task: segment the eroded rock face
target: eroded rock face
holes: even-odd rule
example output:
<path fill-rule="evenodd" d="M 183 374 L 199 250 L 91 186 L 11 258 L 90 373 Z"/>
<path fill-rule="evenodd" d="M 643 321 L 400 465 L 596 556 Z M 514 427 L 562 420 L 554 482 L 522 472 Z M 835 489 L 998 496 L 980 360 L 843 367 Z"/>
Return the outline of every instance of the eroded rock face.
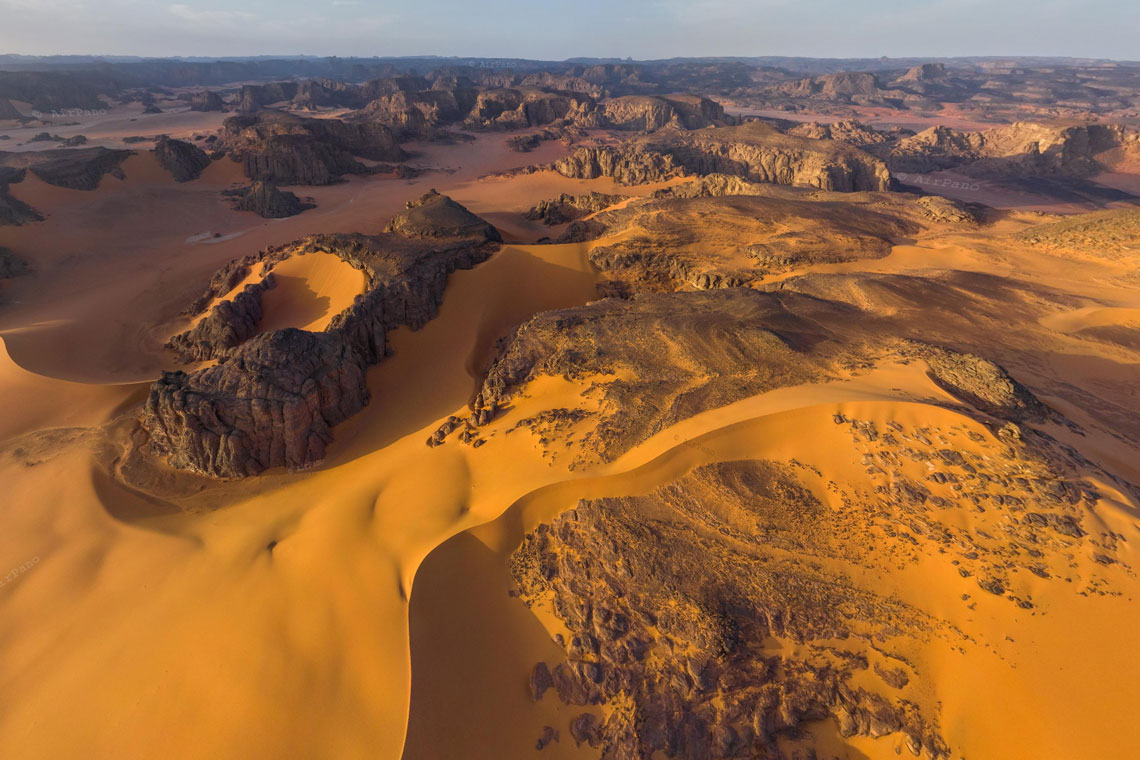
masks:
<path fill-rule="evenodd" d="M 224 103 L 219 94 L 213 91 L 204 90 L 191 96 L 189 102 L 189 106 L 191 111 L 211 112 L 224 111 Z"/>
<path fill-rule="evenodd" d="M 248 285 L 231 300 L 221 302 L 191 330 L 173 337 L 167 346 L 185 363 L 218 359 L 256 334 L 263 315 L 261 299 L 264 292 L 275 287 L 274 274 L 270 273 L 259 282 Z"/>
<path fill-rule="evenodd" d="M 167 138 L 162 138 L 156 144 L 154 150 L 155 155 L 162 167 L 171 173 L 176 182 L 187 182 L 198 178 L 202 172 L 211 162 L 210 157 L 202 150 L 196 146 L 185 141 Z"/>
<path fill-rule="evenodd" d="M 559 225 L 574 221 L 590 214 L 595 213 L 624 200 L 626 196 L 590 192 L 592 193 L 576 196 L 564 193 L 556 198 L 542 201 L 525 214 L 526 219 L 536 221 L 540 220 L 549 225 Z"/>
<path fill-rule="evenodd" d="M 221 357 L 217 365 L 193 373 L 168 372 L 152 387 L 141 422 L 151 447 L 177 467 L 217 477 L 251 476 L 273 467 L 303 468 L 320 462 L 332 437 L 331 428 L 358 411 L 370 401 L 364 380 L 366 369 L 386 356 L 388 331 L 402 325 L 417 329 L 436 315 L 450 272 L 483 262 L 497 247 L 498 232 L 447 198 L 438 194 L 420 199 L 407 214 L 416 218 L 394 227 L 416 231 L 416 237 L 404 234 L 316 236 L 263 254 L 260 261 L 268 265 L 290 256 L 319 251 L 335 254 L 368 274 L 369 289 L 319 333 L 290 329 L 261 334 L 243 343 L 240 338 L 254 327 L 260 295 L 247 289 L 232 301 L 221 304 L 175 347 L 189 357 Z M 218 274 L 204 299 L 207 303 L 240 282 L 253 262 L 241 261 Z M 442 221 L 434 236 L 426 224 L 433 218 Z"/>
<path fill-rule="evenodd" d="M 696 132 L 672 132 L 633 140 L 620 147 L 581 148 L 572 155 L 554 164 L 553 169 L 566 176 L 587 179 L 603 176 L 612 177 L 621 184 L 639 184 L 666 180 L 682 174 L 700 175 L 725 174 L 752 181 L 847 192 L 888 190 L 892 182 L 890 173 L 882 161 L 850 146 L 829 140 L 816 140 L 784 134 L 767 124 L 753 122 L 742 126 L 701 130 Z"/>
<path fill-rule="evenodd" d="M 1026 123 L 1018 123 L 981 132 L 964 132 L 945 127 L 934 127 L 894 143 L 878 145 L 873 151 L 887 161 L 892 170 L 921 173 L 953 168 L 971 177 L 994 178 L 1013 176 L 1048 176 L 1089 177 L 1110 167 L 1114 159 L 1105 156 L 1115 149 L 1130 155 L 1140 155 L 1140 137 L 1136 131 L 1121 125 L 1094 125 L 1066 127 Z"/>
<path fill-rule="evenodd" d="M 224 124 L 221 145 L 231 152 L 231 157 L 241 162 L 246 176 L 251 179 L 283 184 L 325 185 L 338 181 L 344 174 L 369 174 L 376 170 L 358 161 L 357 157 L 376 161 L 391 162 L 403 161 L 407 156 L 397 143 L 391 129 L 379 123 L 348 123 L 333 119 L 311 119 L 271 110 L 262 110 L 254 113 L 231 117 Z"/>

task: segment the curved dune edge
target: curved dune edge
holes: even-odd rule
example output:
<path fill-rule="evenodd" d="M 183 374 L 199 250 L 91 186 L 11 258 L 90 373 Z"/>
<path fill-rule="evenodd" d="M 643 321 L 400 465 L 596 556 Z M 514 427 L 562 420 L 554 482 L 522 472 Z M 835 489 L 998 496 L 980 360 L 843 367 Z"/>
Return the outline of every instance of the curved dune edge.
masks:
<path fill-rule="evenodd" d="M 705 463 L 746 458 L 792 460 L 820 468 L 823 480 L 858 483 L 866 479 L 856 453 L 835 436 L 834 416 L 935 429 L 961 428 L 992 440 L 990 432 L 969 418 L 926 402 L 898 399 L 900 386 L 914 397 L 946 402 L 915 368 L 882 368 L 859 380 L 825 386 L 782 389 L 686 420 L 630 452 L 602 474 L 551 483 L 515 501 L 500 517 L 457 535 L 427 556 L 417 574 L 411 602 L 412 704 L 405 758 L 455 755 L 476 758 L 520 756 L 549 724 L 561 729 L 562 741 L 545 749 L 555 757 L 592 756 L 568 737 L 567 721 L 584 709 L 561 706 L 553 695 L 536 704 L 529 699 L 525 681 L 535 661 L 562 662 L 566 655 L 550 638 L 564 629 L 549 611 L 532 612 L 506 593 L 513 585 L 506 562 L 526 532 L 583 499 L 644 494 Z M 1046 614 L 1011 615 L 1004 602 L 987 597 L 935 555 L 921 558 L 913 566 L 867 581 L 890 588 L 897 596 L 964 632 L 961 642 L 937 640 L 912 652 L 923 670 L 923 688 L 940 702 L 943 730 L 957 756 L 1035 758 L 1058 752 L 1066 756 L 1120 752 L 1137 738 L 1120 729 L 1129 709 L 1126 684 L 1140 673 L 1126 636 L 1106 636 L 1104 632 L 1133 630 L 1140 617 L 1126 600 L 1136 581 L 1123 572 L 1114 575 L 1124 593 L 1121 597 L 1090 598 L 1041 583 L 1030 583 L 1033 598 Z M 844 757 L 887 760 L 906 747 L 899 737 L 838 739 L 830 722 L 813 728 L 819 746 Z M 1134 533 L 1139 506 L 1109 498 L 1095 508 L 1099 519 L 1110 530 Z M 1083 725 L 1105 728 L 1074 737 L 1063 728 L 1076 709 Z M 973 593 L 976 613 L 958 601 L 963 589 Z M 1104 679 L 1119 670 L 1128 672 L 1106 691 Z M 479 455 L 491 455 L 493 441 Z M 1109 486 L 1102 491 L 1125 498 Z"/>

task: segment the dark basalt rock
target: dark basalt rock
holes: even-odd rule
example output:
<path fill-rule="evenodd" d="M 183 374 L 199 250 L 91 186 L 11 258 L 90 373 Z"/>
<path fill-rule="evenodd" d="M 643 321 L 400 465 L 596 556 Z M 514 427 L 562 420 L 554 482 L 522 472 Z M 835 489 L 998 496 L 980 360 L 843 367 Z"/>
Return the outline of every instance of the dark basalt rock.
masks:
<path fill-rule="evenodd" d="M 225 191 L 222 194 L 233 198 L 233 209 L 240 211 L 251 211 L 265 218 L 275 219 L 294 216 L 308 209 L 315 208 L 315 204 L 303 202 L 292 192 L 282 190 L 270 182 L 258 181 L 245 188 Z"/>
<path fill-rule="evenodd" d="M 176 182 L 187 182 L 198 178 L 206 167 L 211 163 L 211 159 L 204 151 L 190 143 L 185 141 L 163 137 L 156 144 L 154 151 L 156 157 L 162 167 L 171 173 Z"/>
<path fill-rule="evenodd" d="M 174 466 L 217 477 L 251 476 L 273 467 L 305 468 L 321 461 L 332 438 L 331 428 L 370 402 L 364 373 L 387 354 L 387 332 L 400 325 L 417 329 L 435 316 L 450 272 L 482 262 L 497 248 L 498 232 L 444 196 L 426 196 L 406 213 L 416 221 L 396 223 L 394 228 L 416 230 L 417 237 L 400 234 L 315 236 L 287 248 L 265 251 L 260 258 L 268 266 L 286 257 L 314 251 L 332 252 L 368 274 L 369 289 L 319 334 L 292 329 L 264 333 L 236 346 L 230 345 L 252 329 L 259 293 L 220 304 L 202 324 L 174 346 L 193 357 L 220 356 L 218 365 L 195 372 L 168 372 L 152 387 L 141 421 L 150 446 Z M 214 278 L 206 295 L 194 304 L 198 310 L 242 280 L 255 260 L 244 260 L 228 266 Z M 433 217 L 442 223 L 434 230 L 427 225 Z M 429 212 L 440 209 L 438 218 Z"/>

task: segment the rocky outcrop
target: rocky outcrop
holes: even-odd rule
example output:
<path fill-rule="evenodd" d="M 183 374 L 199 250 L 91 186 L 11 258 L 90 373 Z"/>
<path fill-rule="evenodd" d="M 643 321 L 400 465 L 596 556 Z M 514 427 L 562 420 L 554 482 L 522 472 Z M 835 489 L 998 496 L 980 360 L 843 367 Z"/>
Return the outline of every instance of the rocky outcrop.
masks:
<path fill-rule="evenodd" d="M 542 201 L 525 214 L 526 218 L 533 221 L 542 221 L 548 225 L 558 225 L 568 223 L 602 210 L 624 200 L 627 196 L 591 192 L 583 195 L 572 195 L 564 193 L 556 198 Z"/>
<path fill-rule="evenodd" d="M 838 122 L 828 123 L 810 122 L 797 125 L 786 130 L 786 134 L 814 139 L 823 139 L 839 141 L 860 148 L 883 143 L 891 140 L 891 135 L 877 130 L 869 126 L 853 120 L 846 120 Z"/>
<path fill-rule="evenodd" d="M 549 673 L 555 697 L 568 706 L 610 705 L 601 718 L 587 712 L 570 721 L 571 736 L 611 759 L 662 757 L 684 759 L 781 757 L 779 740 L 796 736 L 804 724 L 834 717 L 843 736 L 899 734 L 913 753 L 939 759 L 949 755 L 934 710 L 903 697 L 887 683 L 852 677 L 869 668 L 872 651 L 861 650 L 858 640 L 888 641 L 921 634 L 931 621 L 921 610 L 825 569 L 847 527 L 799 481 L 794 468 L 774 462 L 744 460 L 705 465 L 645 496 L 586 500 L 529 533 L 509 562 L 520 595 L 529 606 L 546 603 L 569 632 L 561 639 L 567 658 Z M 769 650 L 763 642 L 787 642 Z"/>
<path fill-rule="evenodd" d="M 195 347 L 194 352 L 223 356 L 217 365 L 195 372 L 168 372 L 152 386 L 141 422 L 149 446 L 176 467 L 216 477 L 252 476 L 272 467 L 304 468 L 319 463 L 332 439 L 332 428 L 368 404 L 365 370 L 387 355 L 387 332 L 401 325 L 417 329 L 435 316 L 450 272 L 482 262 L 497 246 L 497 233 L 488 225 L 458 219 L 466 210 L 439 194 L 414 203 L 407 214 L 415 219 L 393 225 L 414 235 L 391 233 L 375 236 L 349 235 L 316 236 L 287 248 L 266 251 L 260 259 L 268 265 L 292 255 L 321 251 L 335 254 L 368 274 L 369 289 L 333 320 L 327 330 L 317 333 L 288 329 L 264 333 L 234 347 Z M 229 340 L 255 313 L 251 303 L 241 308 L 231 306 L 231 322 L 219 318 L 217 331 L 204 329 L 199 338 Z M 209 294 L 217 293 L 251 264 L 245 260 L 225 269 L 211 284 Z M 433 233 L 424 225 L 434 218 L 443 224 Z"/>
<path fill-rule="evenodd" d="M 6 98 L 0 98 L 0 120 L 15 120 L 22 121 L 24 118 L 23 114 Z"/>
<path fill-rule="evenodd" d="M 290 101 L 297 96 L 298 86 L 297 82 L 277 82 L 261 85 L 243 85 L 238 96 L 237 110 L 244 113 L 252 112 L 271 105 L 285 101 Z"/>
<path fill-rule="evenodd" d="M 30 266 L 26 261 L 4 246 L 0 246 L 0 279 L 9 279 L 27 275 L 31 272 Z"/>
<path fill-rule="evenodd" d="M 231 300 L 223 301 L 217 305 L 189 331 L 175 336 L 165 346 L 175 353 L 184 364 L 221 358 L 256 334 L 263 315 L 261 301 L 264 292 L 275 287 L 275 280 L 271 271 L 260 282 L 249 284 Z"/>
<path fill-rule="evenodd" d="M 589 259 L 604 274 L 598 290 L 605 295 L 628 296 L 635 293 L 734 287 L 751 284 L 768 275 L 810 264 L 880 258 L 889 254 L 895 242 L 920 229 L 910 218 L 918 214 L 885 198 L 861 197 L 858 203 L 841 202 L 838 194 L 808 200 L 801 191 L 769 185 L 732 186 L 731 197 L 718 197 L 706 187 L 686 188 L 686 183 L 674 187 L 684 191 L 675 196 L 669 191 L 652 200 L 633 199 L 623 207 L 598 213 L 586 222 L 574 222 L 559 241 L 572 242 L 592 238 L 613 238 L 590 248 Z"/>
<path fill-rule="evenodd" d="M 74 150 L 58 149 L 12 153 L 0 152 L 0 167 L 28 170 L 46 183 L 70 189 L 83 190 L 95 190 L 105 175 L 109 174 L 121 179 L 125 177 L 120 165 L 134 153 L 128 150 L 114 150 L 101 147 Z"/>
<path fill-rule="evenodd" d="M 606 299 L 581 307 L 541 313 L 519 327 L 504 343 L 484 382 L 480 397 L 483 408 L 502 409 L 533 380 L 543 375 L 594 382 L 591 394 L 598 394 L 601 403 L 596 426 L 582 438 L 582 456 L 589 461 L 611 461 L 638 443 L 681 419 L 778 387 L 823 379 L 846 351 L 824 324 L 848 321 L 858 310 L 795 294 L 771 294 L 743 288 L 643 295 L 630 300 Z"/>
<path fill-rule="evenodd" d="M 938 346 L 915 343 L 908 349 L 927 362 L 931 379 L 948 392 L 961 399 L 971 407 L 1008 421 L 1019 422 L 1042 422 L 1055 416 L 1032 392 L 1008 374 L 1005 369 L 995 363 L 973 354 L 954 352 Z"/>
<path fill-rule="evenodd" d="M 980 132 L 964 132 L 944 127 L 934 127 L 891 144 L 876 146 L 873 152 L 883 157 L 894 171 L 921 173 L 951 169 L 976 178 L 1043 176 L 1088 177 L 1107 169 L 1124 156 L 1140 157 L 1140 133 L 1121 125 L 1093 125 L 1066 127 L 1025 123 Z"/>
<path fill-rule="evenodd" d="M 371 174 L 376 169 L 359 162 L 356 157 L 377 161 L 403 161 L 408 155 L 399 147 L 390 128 L 378 123 L 348 123 L 334 119 L 310 119 L 278 111 L 263 110 L 230 118 L 224 123 L 220 147 L 229 150 L 232 158 L 242 163 L 246 176 L 253 180 L 262 180 L 280 184 L 324 185 L 339 181 L 344 174 Z"/>
<path fill-rule="evenodd" d="M 191 111 L 208 112 L 219 112 L 224 110 L 224 103 L 221 97 L 217 92 L 205 90 L 194 94 L 189 98 L 189 107 Z"/>
<path fill-rule="evenodd" d="M 671 126 L 686 129 L 701 129 L 711 126 L 731 123 L 720 104 L 707 98 L 685 95 L 664 96 L 623 96 L 606 101 L 599 108 L 597 126 L 614 129 L 628 129 L 652 132 Z"/>
<path fill-rule="evenodd" d="M 579 179 L 595 179 L 601 177 L 612 177 L 618 184 L 633 185 L 662 181 L 681 175 L 684 170 L 669 156 L 653 150 L 647 150 L 630 145 L 619 147 L 609 146 L 579 147 L 573 154 L 554 163 L 551 168 L 564 176 Z"/>
<path fill-rule="evenodd" d="M 828 140 L 815 140 L 783 134 L 770 125 L 753 122 L 741 126 L 701 130 L 696 132 L 675 132 L 633 140 L 620 147 L 581 148 L 571 156 L 554 164 L 553 169 L 566 176 L 579 178 L 612 177 L 621 184 L 638 184 L 665 180 L 683 174 L 701 175 L 720 174 L 735 176 L 754 182 L 762 182 L 848 192 L 869 190 L 879 191 L 891 188 L 891 175 L 882 161 L 850 146 Z"/>
<path fill-rule="evenodd" d="M 232 198 L 232 205 L 235 210 L 253 212 L 264 218 L 276 219 L 294 216 L 310 208 L 315 208 L 315 204 L 301 201 L 294 193 L 282 190 L 270 182 L 258 181 L 245 188 L 223 191 L 224 195 Z"/>
<path fill-rule="evenodd" d="M 163 137 L 158 140 L 154 149 L 154 153 L 160 165 L 165 169 L 170 172 L 176 182 L 186 182 L 196 179 L 201 176 L 202 171 L 211 163 L 210 157 L 202 150 L 189 142 Z"/>
<path fill-rule="evenodd" d="M 42 221 L 44 217 L 32 207 L 9 194 L 9 186 L 22 181 L 25 176 L 25 170 L 0 165 L 0 226 L 17 226 L 31 222 Z"/>
<path fill-rule="evenodd" d="M 928 219 L 937 222 L 955 224 L 977 225 L 985 218 L 987 207 L 977 204 L 971 204 L 940 196 L 933 195 L 918 198 L 916 202 Z"/>
<path fill-rule="evenodd" d="M 501 243 L 500 233 L 491 225 L 448 197 L 432 189 L 422 197 L 407 203 L 405 212 L 395 216 L 385 228 L 385 232 L 418 239 L 444 238 L 473 238 Z"/>

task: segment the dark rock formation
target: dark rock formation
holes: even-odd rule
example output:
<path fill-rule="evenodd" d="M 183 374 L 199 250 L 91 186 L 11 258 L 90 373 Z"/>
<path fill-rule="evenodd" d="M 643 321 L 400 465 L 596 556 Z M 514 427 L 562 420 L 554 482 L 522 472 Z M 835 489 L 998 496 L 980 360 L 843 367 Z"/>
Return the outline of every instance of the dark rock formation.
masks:
<path fill-rule="evenodd" d="M 197 336 L 195 355 L 222 355 L 218 365 L 192 373 L 168 372 L 153 386 L 141 421 L 151 447 L 176 467 L 218 477 L 252 476 L 272 467 L 304 468 L 321 461 L 332 438 L 332 427 L 360 410 L 369 401 L 364 372 L 387 354 L 387 332 L 402 324 L 417 329 L 436 315 L 450 271 L 481 263 L 496 248 L 497 231 L 445 197 L 437 195 L 423 198 L 406 213 L 413 219 L 392 226 L 414 234 L 316 236 L 289 248 L 265 252 L 262 259 L 267 265 L 286 257 L 316 251 L 332 252 L 368 274 L 370 289 L 334 319 L 327 330 L 318 334 L 289 328 L 262 334 L 234 348 L 209 343 L 213 337 L 226 342 L 242 333 L 254 313 L 253 304 L 228 309 L 233 321 L 226 322 L 220 314 L 216 324 Z M 225 283 L 239 282 L 251 262 L 243 261 L 226 268 L 211 284 L 209 294 L 224 293 Z M 424 225 L 431 219 L 440 219 L 442 226 L 433 233 Z M 464 214 L 477 221 L 459 220 Z"/>
<path fill-rule="evenodd" d="M 526 218 L 533 221 L 541 220 L 548 225 L 558 225 L 574 221 L 590 214 L 595 213 L 624 200 L 627 196 L 605 194 L 596 192 L 575 196 L 564 193 L 557 198 L 542 201 L 525 214 Z"/>
<path fill-rule="evenodd" d="M 224 124 L 221 144 L 231 152 L 231 157 L 241 162 L 247 178 L 283 184 L 325 185 L 338 181 L 345 174 L 372 174 L 373 169 L 357 160 L 357 157 L 377 161 L 402 161 L 407 157 L 388 127 L 375 123 L 348 123 L 333 119 L 310 119 L 277 111 L 263 110 L 229 118 Z"/>
<path fill-rule="evenodd" d="M 501 243 L 499 232 L 491 225 L 448 197 L 433 189 L 419 199 L 407 203 L 406 211 L 393 217 L 385 229 L 385 233 L 392 233 L 407 237 L 423 239 L 457 237 L 472 237 Z"/>
<path fill-rule="evenodd" d="M 45 131 L 46 132 L 41 132 L 30 138 L 29 137 L 28 143 L 48 142 L 63 142 L 64 138 L 58 135 L 49 133 Z"/>
<path fill-rule="evenodd" d="M 220 95 L 213 91 L 204 90 L 191 96 L 189 100 L 189 106 L 191 111 L 210 112 L 218 112 L 224 110 L 224 103 Z"/>
<path fill-rule="evenodd" d="M 913 751 L 937 758 L 949 755 L 934 712 L 886 690 L 854 685 L 852 676 L 870 667 L 859 638 L 887 642 L 923 632 L 930 622 L 923 612 L 824 569 L 849 526 L 817 500 L 788 466 L 766 461 L 730 461 L 703 466 L 644 497 L 587 500 L 528 534 L 511 559 L 511 569 L 525 602 L 552 599 L 554 613 L 568 627 L 567 662 L 554 668 L 553 681 L 559 699 L 570 706 L 631 702 L 631 709 L 610 709 L 603 718 L 584 712 L 570 722 L 574 740 L 600 748 L 604 760 L 661 757 L 684 759 L 780 757 L 777 739 L 794 736 L 804 723 L 834 717 L 844 736 L 903 734 Z M 770 650 L 763 643 L 774 639 L 790 644 Z"/>
<path fill-rule="evenodd" d="M 258 181 L 245 188 L 224 191 L 223 194 L 233 198 L 233 209 L 240 211 L 251 211 L 265 218 L 285 218 L 299 214 L 308 209 L 314 208 L 315 204 L 303 202 L 294 193 L 282 190 L 270 182 Z"/>
<path fill-rule="evenodd" d="M 0 120 L 21 120 L 25 119 L 18 109 L 6 98 L 0 98 Z"/>
<path fill-rule="evenodd" d="M 279 82 L 260 85 L 243 85 L 240 92 L 237 109 L 243 113 L 249 113 L 271 105 L 285 101 L 290 101 L 296 97 L 299 87 L 296 82 Z"/>
<path fill-rule="evenodd" d="M 184 364 L 220 358 L 255 335 L 263 315 L 261 303 L 262 293 L 276 286 L 273 274 L 269 273 L 259 282 L 248 285 L 231 300 L 221 302 L 191 330 L 173 337 L 167 345 Z"/>
<path fill-rule="evenodd" d="M 9 279 L 26 275 L 30 273 L 31 269 L 28 263 L 23 259 L 4 246 L 0 246 L 0 279 Z"/>
<path fill-rule="evenodd" d="M 154 150 L 155 156 L 162 167 L 171 173 L 176 182 L 187 182 L 198 178 L 211 161 L 209 157 L 204 151 L 190 143 L 180 140 L 163 137 L 157 141 Z"/>
<path fill-rule="evenodd" d="M 488 408 L 502 408 L 533 379 L 544 375 L 583 379 L 603 376 L 612 379 L 594 388 L 603 398 L 598 425 L 582 439 L 585 455 L 609 462 L 640 441 L 685 417 L 778 387 L 822 379 L 846 350 L 823 323 L 842 324 L 859 312 L 852 308 L 796 294 L 770 294 L 743 288 L 646 295 L 630 300 L 606 299 L 582 307 L 541 313 L 519 327 L 503 345 L 484 382 L 481 399 Z"/>
<path fill-rule="evenodd" d="M 43 217 L 31 206 L 9 195 L 9 184 L 19 183 L 24 179 L 25 170 L 0 165 L 0 225 L 18 226 L 29 222 L 42 221 Z"/>
<path fill-rule="evenodd" d="M 134 152 L 126 150 L 115 150 L 99 147 L 73 150 L 59 149 L 13 153 L 0 152 L 0 167 L 29 170 L 40 179 L 49 184 L 71 189 L 90 190 L 97 188 L 104 175 L 111 174 L 121 179 L 124 175 L 120 165 Z"/>
<path fill-rule="evenodd" d="M 950 351 L 938 346 L 915 344 L 914 352 L 928 363 L 930 378 L 947 391 L 974 408 L 1002 419 L 1018 422 L 1032 421 L 1041 422 L 1052 418 L 1056 415 L 1024 386 L 1009 375 L 1003 367 L 976 355 Z"/>

